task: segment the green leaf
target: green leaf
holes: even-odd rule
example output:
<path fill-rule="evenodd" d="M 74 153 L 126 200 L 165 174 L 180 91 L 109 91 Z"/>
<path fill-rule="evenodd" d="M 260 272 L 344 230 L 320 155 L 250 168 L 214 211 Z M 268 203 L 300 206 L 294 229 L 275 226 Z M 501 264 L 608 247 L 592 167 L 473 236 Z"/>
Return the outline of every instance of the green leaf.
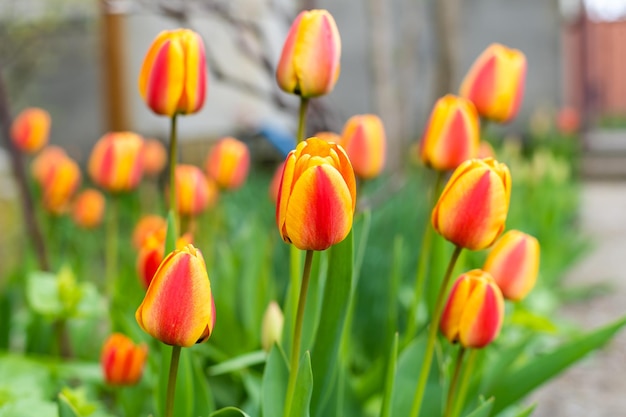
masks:
<path fill-rule="evenodd" d="M 209 368 L 208 371 L 209 375 L 214 376 L 220 375 L 237 371 L 266 362 L 267 354 L 265 351 L 260 350 L 244 354 L 220 363 Z"/>
<path fill-rule="evenodd" d="M 559 373 L 592 351 L 604 345 L 620 330 L 626 325 L 626 317 L 623 317 L 612 323 L 562 345 L 549 353 L 531 359 L 526 363 L 506 374 L 495 384 L 493 389 L 487 395 L 495 397 L 494 413 L 499 412 L 514 403 L 520 400 L 534 389 Z"/>
<path fill-rule="evenodd" d="M 465 417 L 489 417 L 492 407 L 493 409 L 494 402 L 494 398 L 492 397 L 487 400 L 480 405 L 473 411 Z"/>
<path fill-rule="evenodd" d="M 175 250 L 176 246 L 176 243 L 178 236 L 176 225 L 176 216 L 173 209 L 168 210 L 167 221 L 167 227 L 165 245 L 165 256 Z"/>
<path fill-rule="evenodd" d="M 350 303 L 351 285 L 353 277 L 353 235 L 351 231 L 344 241 L 329 248 L 328 270 L 320 319 L 315 342 L 312 352 L 313 362 L 313 375 L 316 382 L 313 391 L 311 412 L 315 416 L 320 416 L 323 411 L 325 403 L 329 398 L 334 386 L 337 367 L 337 360 L 348 306 Z"/>
<path fill-rule="evenodd" d="M 393 343 L 387 365 L 385 388 L 382 406 L 380 416 L 383 417 L 390 417 L 392 414 L 392 406 L 394 390 L 394 384 L 396 376 L 399 337 L 396 331 L 393 341 Z"/>
<path fill-rule="evenodd" d="M 278 345 L 275 344 L 272 349 L 267 359 L 263 376 L 262 389 L 262 415 L 265 417 L 279 417 L 283 415 L 283 411 L 289 373 L 287 361 L 285 356 Z"/>
<path fill-rule="evenodd" d="M 97 407 L 89 402 L 86 397 L 86 393 L 84 389 L 79 389 L 73 390 L 65 387 L 58 395 L 59 417 L 87 417 L 94 413 Z"/>
<path fill-rule="evenodd" d="M 290 417 L 310 417 L 310 404 L 313 388 L 313 376 L 311 366 L 310 352 L 306 351 L 300 363 L 296 383 L 296 388 L 291 408 Z"/>
<path fill-rule="evenodd" d="M 210 414 L 209 417 L 250 417 L 250 416 L 241 410 L 237 408 L 233 407 L 227 407 L 216 411 Z"/>
<path fill-rule="evenodd" d="M 532 405 L 520 411 L 515 417 L 527 417 L 531 416 L 537 406 L 537 404 L 532 404 Z"/>
<path fill-rule="evenodd" d="M 192 371 L 192 381 L 194 405 L 194 416 L 202 416 L 206 415 L 214 410 L 215 406 L 208 380 L 203 370 L 203 368 L 199 362 L 197 356 L 190 355 L 191 373 Z"/>
<path fill-rule="evenodd" d="M 326 265 L 327 258 L 325 253 L 316 251 L 313 255 L 308 291 L 303 322 L 302 334 L 301 351 L 310 350 L 313 345 L 321 313 L 326 274 L 327 271 L 323 269 L 323 265 Z"/>
<path fill-rule="evenodd" d="M 40 314 L 49 318 L 56 318 L 61 316 L 63 309 L 59 296 L 57 280 L 55 273 L 39 271 L 35 271 L 28 275 L 26 294 L 28 302 L 32 310 Z"/>

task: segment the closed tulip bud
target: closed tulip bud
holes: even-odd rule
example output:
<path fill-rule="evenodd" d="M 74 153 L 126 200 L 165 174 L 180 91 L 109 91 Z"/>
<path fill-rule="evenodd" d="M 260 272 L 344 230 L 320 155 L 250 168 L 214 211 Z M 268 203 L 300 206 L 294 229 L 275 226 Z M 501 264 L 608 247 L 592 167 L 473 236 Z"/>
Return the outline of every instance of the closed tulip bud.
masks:
<path fill-rule="evenodd" d="M 165 248 L 165 243 L 167 227 L 165 226 L 160 229 L 155 231 L 145 239 L 138 253 L 136 265 L 139 279 L 144 288 L 148 288 L 158 268 L 163 260 Z M 176 249 L 182 249 L 187 245 L 192 243 L 192 237 L 190 233 L 186 233 L 176 240 Z"/>
<path fill-rule="evenodd" d="M 45 209 L 51 213 L 57 215 L 65 213 L 70 207 L 71 199 L 81 183 L 81 172 L 77 163 L 67 156 L 52 160 L 44 175 L 40 184 L 42 190 L 43 204 Z"/>
<path fill-rule="evenodd" d="M 133 230 L 132 239 L 133 246 L 137 249 L 140 249 L 144 244 L 147 238 L 157 231 L 161 229 L 165 230 L 167 224 L 165 219 L 158 215 L 149 214 L 141 217 Z"/>
<path fill-rule="evenodd" d="M 210 282 L 203 257 L 200 251 L 190 244 L 180 250 L 176 250 L 169 254 L 163 261 L 156 272 L 143 301 L 137 310 L 135 316 L 140 327 L 147 333 L 164 343 L 169 345 L 187 347 L 206 341 L 211 335 L 215 322 L 215 307 Z"/>
<path fill-rule="evenodd" d="M 196 32 L 186 29 L 178 29 L 169 31 L 163 31 L 157 36 L 150 47 L 141 67 L 139 78 L 139 90 L 142 97 L 150 109 L 160 115 L 172 116 L 176 114 L 189 114 L 197 112 L 203 107 L 207 85 L 207 75 L 204 42 Z"/>
<path fill-rule="evenodd" d="M 485 141 L 481 141 L 478 148 L 477 158 L 480 159 L 491 158 L 495 158 L 496 156 L 495 151 L 493 147 L 489 142 Z"/>
<path fill-rule="evenodd" d="M 327 10 L 311 10 L 303 11 L 297 16 L 288 33 L 277 68 L 276 76 L 279 87 L 286 92 L 299 95 L 303 98 L 309 98 L 324 95 L 332 91 L 339 76 L 340 70 L 341 40 L 335 21 Z"/>
<path fill-rule="evenodd" d="M 178 212 L 182 215 L 193 216 L 197 215 L 209 207 L 214 205 L 217 200 L 218 194 L 218 190 L 216 185 L 213 181 L 208 180 L 200 168 L 192 165 L 182 164 L 176 166 L 175 178 L 176 186 L 176 196 Z"/>
<path fill-rule="evenodd" d="M 14 145 L 23 152 L 32 153 L 39 151 L 48 142 L 51 120 L 49 113 L 43 109 L 37 108 L 27 108 L 16 117 L 11 126 L 11 137 Z"/>
<path fill-rule="evenodd" d="M 86 189 L 76 197 L 73 204 L 72 217 L 73 221 L 80 227 L 86 229 L 92 229 L 98 227 L 102 221 L 105 209 L 105 198 L 102 193 L 94 189 Z"/>
<path fill-rule="evenodd" d="M 88 171 L 91 178 L 97 185 L 110 192 L 121 192 L 130 191 L 138 186 L 143 174 L 143 166 L 142 155 L 143 139 L 137 134 L 130 132 L 110 132 L 99 139 L 92 151 L 88 164 Z"/>
<path fill-rule="evenodd" d="M 300 143 L 286 158 L 278 198 L 276 214 L 277 225 L 284 241 L 293 244 L 301 250 L 324 250 L 342 241 L 351 230 L 356 201 L 356 186 L 353 168 L 345 152 L 341 146 L 314 138 L 310 138 Z"/>
<path fill-rule="evenodd" d="M 466 348 L 482 348 L 492 342 L 499 334 L 504 316 L 504 300 L 500 290 L 489 273 L 477 269 L 462 274 L 453 285 L 441 317 L 440 330 L 451 343 L 459 343 Z"/>
<path fill-rule="evenodd" d="M 156 139 L 148 139 L 144 141 L 144 145 L 142 151 L 143 157 L 142 155 L 144 173 L 146 176 L 153 177 L 157 177 L 164 169 L 167 163 L 167 152 L 162 142 Z"/>
<path fill-rule="evenodd" d="M 577 109 L 572 107 L 564 107 L 558 111 L 556 123 L 558 129 L 560 133 L 567 135 L 575 134 L 579 131 L 580 127 L 580 115 Z"/>
<path fill-rule="evenodd" d="M 488 256 L 483 269 L 491 274 L 502 292 L 505 298 L 514 301 L 520 301 L 531 291 L 536 282 L 539 270 L 540 246 L 538 240 L 534 237 L 517 230 L 511 230 L 506 233 L 495 243 Z"/>
<path fill-rule="evenodd" d="M 475 159 L 466 161 L 454 171 L 432 212 L 432 222 L 434 229 L 446 239 L 458 246 L 472 250 L 480 250 L 491 246 L 504 230 L 509 206 L 511 187 L 511 180 L 509 170 L 507 166 L 492 159 L 488 158 L 483 160 Z"/>
<path fill-rule="evenodd" d="M 284 316 L 278 304 L 274 301 L 269 303 L 269 304 L 264 314 L 262 322 L 261 341 L 262 348 L 267 352 L 269 352 L 274 344 L 280 342 L 282 335 L 284 320 Z"/>
<path fill-rule="evenodd" d="M 437 101 L 431 113 L 430 118 L 420 145 L 420 155 L 423 163 L 432 168 L 439 171 L 446 171 L 455 169 L 465 161 L 476 157 L 479 145 L 480 136 L 479 127 L 479 118 L 474 105 L 469 100 L 453 95 L 446 95 Z"/>
<path fill-rule="evenodd" d="M 250 154 L 246 144 L 232 137 L 226 137 L 219 140 L 209 153 L 206 162 L 206 171 L 209 177 L 213 179 L 221 189 L 233 190 L 242 186 L 247 178 L 250 164 Z"/>
<path fill-rule="evenodd" d="M 101 365 L 106 383 L 117 386 L 134 385 L 138 383 L 142 375 L 147 356 L 148 350 L 146 344 L 135 345 L 132 340 L 120 333 L 113 333 L 106 341 L 102 349 L 101 356 Z"/>
<path fill-rule="evenodd" d="M 283 161 L 276 169 L 272 177 L 269 188 L 269 196 L 272 202 L 275 204 L 277 203 L 279 191 L 281 183 L 282 176 L 285 164 Z"/>
<path fill-rule="evenodd" d="M 371 179 L 379 175 L 382 171 L 385 163 L 386 149 L 386 137 L 383 124 L 381 120 L 378 116 L 371 114 L 357 115 L 350 118 L 344 127 L 340 143 L 348 155 L 356 176 L 365 179 Z"/>
<path fill-rule="evenodd" d="M 341 136 L 338 134 L 333 132 L 327 131 L 323 131 L 315 134 L 314 137 L 316 137 L 327 142 L 340 143 L 341 143 Z"/>
<path fill-rule="evenodd" d="M 503 45 L 495 43 L 489 46 L 476 60 L 463 80 L 460 91 L 460 95 L 472 101 L 475 105 L 480 115 L 488 119 L 498 122 L 507 122 L 513 119 L 517 114 L 521 104 L 524 92 L 527 64 L 525 55 L 519 50 L 507 48 Z"/>
<path fill-rule="evenodd" d="M 50 146 L 46 146 L 33 160 L 31 166 L 31 174 L 37 183 L 41 185 L 44 181 L 51 166 L 58 163 L 60 159 L 68 158 L 66 153 L 62 148 L 52 145 Z"/>

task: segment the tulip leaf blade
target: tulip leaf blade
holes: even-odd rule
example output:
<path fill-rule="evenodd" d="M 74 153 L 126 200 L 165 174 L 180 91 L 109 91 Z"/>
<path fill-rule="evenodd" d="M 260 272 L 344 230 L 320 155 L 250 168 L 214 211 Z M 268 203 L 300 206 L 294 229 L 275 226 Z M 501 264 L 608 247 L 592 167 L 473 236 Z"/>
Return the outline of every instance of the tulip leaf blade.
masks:
<path fill-rule="evenodd" d="M 225 407 L 210 414 L 209 417 L 251 417 L 243 411 L 235 407 Z"/>
<path fill-rule="evenodd" d="M 352 230 L 343 241 L 331 247 L 328 254 L 328 269 L 320 317 L 315 341 L 311 355 L 313 359 L 313 377 L 316 382 L 311 403 L 311 415 L 320 417 L 323 415 L 326 403 L 329 399 L 334 388 L 338 366 L 339 351 L 346 317 L 350 299 L 353 276 L 353 234 Z"/>
<path fill-rule="evenodd" d="M 590 352 L 603 346 L 620 330 L 626 325 L 626 316 L 606 325 L 562 345 L 548 353 L 532 359 L 515 369 L 505 374 L 488 394 L 495 397 L 494 413 L 498 413 L 518 401 L 538 386 L 555 376 Z"/>
<path fill-rule="evenodd" d="M 399 334 L 396 332 L 394 336 L 392 346 L 387 364 L 386 379 L 385 383 L 383 401 L 382 403 L 380 417 L 388 417 L 392 416 L 392 405 L 394 390 L 394 386 L 397 370 L 398 347 L 399 341 Z"/>
<path fill-rule="evenodd" d="M 310 405 L 313 388 L 313 376 L 311 366 L 310 352 L 306 351 L 300 363 L 296 383 L 296 387 L 290 413 L 290 417 L 310 417 Z"/>
<path fill-rule="evenodd" d="M 523 409 L 517 414 L 516 413 L 515 417 L 530 417 L 536 408 L 537 407 L 537 403 L 535 403 L 531 405 L 530 406 Z"/>
<path fill-rule="evenodd" d="M 492 397 L 487 400 L 483 402 L 473 411 L 465 416 L 468 417 L 489 417 L 489 416 L 494 404 L 494 398 Z"/>
<path fill-rule="evenodd" d="M 285 394 L 287 390 L 287 384 L 289 373 L 287 360 L 285 355 L 277 344 L 274 344 L 267 359 L 262 380 L 262 401 L 261 408 L 263 417 L 282 416 L 285 399 Z"/>

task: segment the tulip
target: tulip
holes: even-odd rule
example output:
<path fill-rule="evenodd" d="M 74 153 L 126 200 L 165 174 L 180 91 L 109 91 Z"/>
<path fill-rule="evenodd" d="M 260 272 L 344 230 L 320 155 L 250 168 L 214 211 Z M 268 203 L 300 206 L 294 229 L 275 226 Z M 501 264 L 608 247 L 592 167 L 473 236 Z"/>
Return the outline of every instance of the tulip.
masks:
<path fill-rule="evenodd" d="M 98 227 L 102 222 L 105 209 L 105 199 L 102 193 L 94 189 L 86 189 L 76 197 L 73 205 L 72 218 L 79 227 L 86 229 L 92 229 Z"/>
<path fill-rule="evenodd" d="M 483 140 L 479 144 L 477 156 L 478 159 L 493 158 L 497 157 L 496 156 L 495 151 L 492 145 L 488 142 Z"/>
<path fill-rule="evenodd" d="M 31 174 L 37 183 L 41 184 L 44 182 L 50 167 L 58 163 L 58 161 L 67 157 L 66 152 L 60 147 L 52 145 L 50 146 L 46 146 L 33 160 L 31 166 Z"/>
<path fill-rule="evenodd" d="M 186 29 L 178 29 L 169 31 L 163 31 L 157 36 L 150 47 L 141 67 L 139 78 L 139 90 L 142 97 L 150 109 L 160 115 L 173 116 L 177 114 L 189 114 L 198 112 L 203 107 L 207 85 L 207 76 L 204 44 L 201 38 L 196 32 Z"/>
<path fill-rule="evenodd" d="M 300 250 L 323 250 L 343 240 L 351 230 L 356 201 L 356 186 L 354 173 L 348 157 L 342 147 L 313 137 L 300 143 L 286 158 L 278 198 L 276 214 L 277 225 L 284 241 L 293 244 Z"/>
<path fill-rule="evenodd" d="M 508 122 L 516 116 L 522 101 L 525 83 L 527 65 L 525 56 L 521 51 L 508 48 L 500 44 L 494 43 L 489 46 L 476 60 L 463 80 L 460 91 L 460 95 L 472 101 L 475 105 L 480 115 L 497 122 Z"/>
<path fill-rule="evenodd" d="M 16 117 L 11 126 L 11 137 L 14 145 L 23 152 L 30 153 L 35 153 L 48 143 L 51 120 L 49 113 L 43 109 L 37 108 L 27 108 Z"/>
<path fill-rule="evenodd" d="M 246 144 L 232 137 L 225 137 L 217 142 L 209 154 L 206 161 L 206 171 L 209 177 L 213 179 L 218 185 L 222 189 L 234 190 L 242 186 L 245 181 L 248 174 L 250 163 L 250 154 Z"/>
<path fill-rule="evenodd" d="M 129 191 L 137 187 L 143 175 L 143 166 L 142 155 L 143 139 L 137 134 L 130 132 L 113 132 L 105 134 L 97 143 L 92 151 L 88 164 L 88 172 L 94 182 L 106 190 L 112 193 Z"/>
<path fill-rule="evenodd" d="M 484 249 L 492 245 L 504 229 L 509 206 L 511 187 L 511 180 L 508 166 L 490 158 L 481 160 L 477 159 L 469 160 L 460 165 L 452 174 L 432 212 L 432 222 L 434 229 L 446 239 L 458 246 L 472 250 Z"/>
<path fill-rule="evenodd" d="M 163 260 L 165 248 L 166 233 L 167 229 L 165 226 L 160 229 L 155 231 L 145 239 L 139 251 L 137 259 L 137 270 L 140 281 L 145 289 L 148 288 L 158 268 Z M 176 249 L 182 249 L 187 245 L 192 243 L 192 237 L 190 233 L 186 233 L 176 240 Z"/>
<path fill-rule="evenodd" d="M 383 124 L 381 120 L 378 116 L 371 114 L 357 115 L 350 118 L 344 127 L 341 138 L 341 144 L 349 157 L 355 173 L 359 177 L 365 179 L 371 179 L 379 175 L 384 167 L 386 148 L 386 138 Z"/>
<path fill-rule="evenodd" d="M 479 118 L 474 105 L 469 100 L 452 95 L 446 95 L 437 101 L 431 113 L 430 118 L 420 145 L 420 154 L 422 162 L 435 170 L 444 171 L 456 169 L 462 162 L 476 157 L 479 145 L 480 136 L 479 127 Z"/>
<path fill-rule="evenodd" d="M 572 107 L 565 107 L 560 109 L 557 115 L 557 127 L 560 133 L 567 135 L 574 134 L 579 131 L 580 127 L 580 115 L 577 109 Z"/>
<path fill-rule="evenodd" d="M 113 333 L 107 340 L 102 348 L 101 359 L 101 365 L 104 375 L 105 381 L 111 385 L 136 385 L 141 378 L 147 355 L 148 350 L 146 344 L 135 345 L 132 340 L 120 333 Z"/>
<path fill-rule="evenodd" d="M 162 142 L 156 139 L 146 139 L 142 151 L 142 155 L 144 174 L 150 177 L 157 177 L 164 169 L 167 163 L 167 152 Z"/>
<path fill-rule="evenodd" d="M 327 142 L 340 143 L 341 143 L 341 136 L 338 134 L 333 132 L 327 131 L 323 131 L 316 133 L 314 136 L 318 138 Z"/>
<path fill-rule="evenodd" d="M 163 261 L 156 272 L 143 301 L 137 310 L 135 316 L 140 327 L 147 333 L 166 344 L 181 347 L 189 347 L 195 344 L 204 342 L 210 337 L 215 323 L 215 309 L 210 282 L 203 257 L 200 251 L 190 244 L 180 250 L 176 250 L 169 254 Z"/>
<path fill-rule="evenodd" d="M 262 322 L 261 341 L 262 348 L 267 352 L 269 352 L 274 344 L 280 342 L 282 335 L 284 320 L 284 316 L 278 304 L 274 301 L 269 303 L 269 304 L 264 314 Z"/>
<path fill-rule="evenodd" d="M 269 188 L 269 196 L 272 202 L 275 204 L 277 203 L 279 191 L 280 187 L 285 164 L 283 161 L 276 169 L 272 177 Z"/>
<path fill-rule="evenodd" d="M 180 214 L 184 215 L 193 216 L 197 215 L 209 207 L 215 204 L 218 196 L 218 192 L 217 187 L 213 181 L 208 180 L 200 168 L 192 165 L 181 164 L 176 166 L 176 174 L 175 178 L 177 201 L 177 209 Z"/>
<path fill-rule="evenodd" d="M 155 232 L 161 229 L 165 229 L 167 224 L 165 219 L 158 215 L 153 215 L 151 214 L 142 216 L 136 225 L 133 231 L 132 237 L 132 241 L 133 245 L 136 249 L 140 249 L 144 244 L 147 238 L 149 237 Z"/>
<path fill-rule="evenodd" d="M 63 214 L 69 208 L 72 197 L 80 185 L 81 181 L 81 174 L 80 169 L 77 163 L 69 157 L 65 156 L 53 160 L 47 168 L 40 184 L 43 194 L 43 202 L 44 208 L 53 214 L 58 215 Z"/>
<path fill-rule="evenodd" d="M 341 45 L 340 36 L 334 19 L 327 10 L 312 10 L 310 11 L 303 11 L 297 16 L 288 33 L 277 68 L 276 77 L 279 87 L 286 92 L 299 95 L 303 98 L 310 98 L 324 95 L 332 91 L 340 73 L 340 65 Z"/>
<path fill-rule="evenodd" d="M 491 274 L 502 292 L 505 298 L 514 301 L 520 301 L 531 291 L 536 282 L 539 270 L 540 246 L 538 240 L 534 237 L 517 230 L 511 230 L 506 233 L 495 243 L 486 260 L 483 269 Z"/>
<path fill-rule="evenodd" d="M 489 273 L 477 269 L 462 274 L 454 284 L 451 290 L 440 321 L 440 330 L 451 343 L 460 342 L 464 348 L 482 348 L 492 342 L 498 335 L 502 325 L 504 314 L 504 300 L 500 290 Z"/>

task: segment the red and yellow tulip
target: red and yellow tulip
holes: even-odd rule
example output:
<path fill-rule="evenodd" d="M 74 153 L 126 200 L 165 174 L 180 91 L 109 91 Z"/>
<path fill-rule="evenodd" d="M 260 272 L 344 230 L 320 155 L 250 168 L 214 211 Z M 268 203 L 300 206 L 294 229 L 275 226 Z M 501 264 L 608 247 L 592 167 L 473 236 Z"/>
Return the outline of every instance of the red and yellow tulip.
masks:
<path fill-rule="evenodd" d="M 285 162 L 282 162 L 276 169 L 272 177 L 269 188 L 269 196 L 272 202 L 275 204 L 277 203 L 280 186 L 281 185 L 282 175 L 284 170 Z"/>
<path fill-rule="evenodd" d="M 510 201 L 511 181 L 509 170 L 507 166 L 492 159 L 488 158 L 483 160 L 475 159 L 469 160 L 460 165 L 454 172 L 445 187 L 432 213 L 432 222 L 434 229 L 446 239 L 458 246 L 472 250 L 484 249 L 492 245 L 504 230 Z"/>
<path fill-rule="evenodd" d="M 64 149 L 58 146 L 51 145 L 43 148 L 43 149 L 33 160 L 31 164 L 31 174 L 36 182 L 41 185 L 44 181 L 51 166 L 57 164 L 59 160 L 63 159 L 68 157 Z"/>
<path fill-rule="evenodd" d="M 180 250 L 176 250 L 169 254 L 163 261 L 156 272 L 143 301 L 137 310 L 135 316 L 140 327 L 147 333 L 164 343 L 169 345 L 187 347 L 206 341 L 211 335 L 215 322 L 215 309 L 211 286 L 204 260 L 200 251 L 190 244 Z"/>
<path fill-rule="evenodd" d="M 16 117 L 11 126 L 11 138 L 15 146 L 22 151 L 28 153 L 35 153 L 48 143 L 51 120 L 49 113 L 45 110 L 38 108 L 27 108 Z"/>
<path fill-rule="evenodd" d="M 491 158 L 495 158 L 496 154 L 494 149 L 492 145 L 488 142 L 483 140 L 484 141 L 481 141 L 478 148 L 478 152 L 476 157 L 479 159 Z"/>
<path fill-rule="evenodd" d="M 145 289 L 148 288 L 158 268 L 163 260 L 164 256 L 167 227 L 163 227 L 155 231 L 144 240 L 138 253 L 136 265 L 139 279 Z M 186 233 L 176 240 L 176 249 L 182 249 L 187 245 L 192 243 L 192 234 Z"/>
<path fill-rule="evenodd" d="M 332 91 L 339 76 L 340 70 L 341 43 L 339 33 L 334 18 L 327 10 L 311 10 L 303 11 L 297 16 L 288 33 L 277 68 L 276 77 L 278 84 L 282 90 L 306 98 L 310 98 L 327 94 Z"/>
<path fill-rule="evenodd" d="M 370 114 L 352 116 L 347 122 L 342 133 L 340 145 L 341 144 L 349 157 L 356 176 L 365 179 L 371 179 L 379 175 L 382 171 L 385 163 L 386 149 L 386 137 L 384 127 L 382 121 L 377 115 Z"/>
<path fill-rule="evenodd" d="M 319 139 L 329 142 L 340 143 L 341 141 L 341 137 L 339 134 L 329 131 L 320 131 L 322 132 L 317 132 L 314 136 L 318 138 Z"/>
<path fill-rule="evenodd" d="M 145 241 L 149 237 L 155 232 L 161 229 L 165 229 L 167 225 L 166 220 L 161 216 L 152 214 L 148 214 L 141 217 L 133 229 L 132 242 L 135 249 L 139 249 L 143 246 Z"/>
<path fill-rule="evenodd" d="M 453 285 L 441 317 L 440 330 L 451 343 L 459 342 L 464 348 L 482 348 L 492 342 L 499 334 L 504 316 L 504 300 L 500 290 L 489 273 L 481 270 L 472 270 L 461 275 Z"/>
<path fill-rule="evenodd" d="M 169 31 L 163 31 L 156 37 L 149 49 L 141 67 L 139 78 L 139 90 L 142 97 L 150 109 L 159 115 L 173 116 L 177 114 L 190 114 L 199 111 L 204 103 L 207 85 L 207 74 L 204 43 L 201 38 L 196 32 L 186 29 L 178 29 Z"/>
<path fill-rule="evenodd" d="M 119 386 L 137 384 L 141 378 L 148 351 L 146 344 L 135 345 L 131 339 L 120 333 L 113 333 L 106 341 L 102 349 L 100 361 L 105 380 L 108 384 Z"/>
<path fill-rule="evenodd" d="M 181 164 L 176 166 L 175 176 L 176 190 L 177 210 L 181 215 L 194 216 L 199 214 L 210 206 L 214 205 L 217 200 L 218 194 L 218 190 L 216 185 L 212 180 L 208 180 L 200 168 L 193 165 Z"/>
<path fill-rule="evenodd" d="M 503 45 L 495 43 L 489 46 L 475 61 L 462 82 L 460 95 L 472 101 L 475 105 L 480 115 L 488 119 L 498 122 L 507 122 L 513 119 L 517 114 L 523 98 L 527 66 L 526 57 L 521 51 L 509 48 Z"/>
<path fill-rule="evenodd" d="M 51 213 L 57 215 L 65 213 L 70 207 L 71 200 L 75 192 L 80 185 L 82 176 L 78 164 L 72 159 L 64 154 L 54 154 L 48 160 L 44 160 L 36 169 L 38 171 L 37 175 L 42 192 L 42 196 L 44 208 Z"/>
<path fill-rule="evenodd" d="M 250 163 L 250 154 L 246 144 L 232 137 L 226 137 L 219 140 L 209 153 L 205 165 L 208 176 L 214 180 L 221 189 L 233 190 L 241 187 L 244 183 L 248 174 Z"/>
<path fill-rule="evenodd" d="M 420 154 L 422 162 L 426 165 L 438 171 L 444 171 L 456 169 L 462 162 L 476 157 L 480 139 L 479 118 L 474 105 L 469 100 L 453 95 L 446 95 L 437 101 L 431 113 L 430 118 L 420 145 Z"/>
<path fill-rule="evenodd" d="M 491 274 L 502 291 L 505 298 L 514 301 L 520 301 L 531 291 L 536 282 L 539 270 L 540 246 L 538 240 L 534 237 L 517 230 L 512 230 L 507 232 L 495 243 L 486 260 L 483 269 Z"/>
<path fill-rule="evenodd" d="M 342 147 L 333 143 L 329 143 L 313 137 L 301 142 L 286 158 L 277 202 L 276 219 L 278 228 L 285 242 L 292 243 L 301 250 L 324 250 L 344 239 L 351 230 L 356 201 L 356 188 L 354 172 L 348 157 Z"/>
<path fill-rule="evenodd" d="M 143 174 L 143 162 L 142 157 L 143 139 L 137 134 L 130 132 L 112 132 L 106 134 L 97 142 L 92 151 L 88 164 L 88 171 L 91 178 L 97 185 L 110 192 L 123 192 L 132 190 L 138 186 Z"/>
<path fill-rule="evenodd" d="M 167 151 L 162 142 L 156 139 L 145 139 L 142 151 L 142 155 L 144 174 L 149 177 L 157 177 L 164 169 L 167 163 Z"/>
<path fill-rule="evenodd" d="M 105 210 L 106 201 L 104 196 L 100 191 L 93 189 L 87 189 L 83 191 L 75 198 L 72 209 L 72 220 L 80 227 L 86 229 L 92 229 L 97 227 L 101 224 Z"/>

